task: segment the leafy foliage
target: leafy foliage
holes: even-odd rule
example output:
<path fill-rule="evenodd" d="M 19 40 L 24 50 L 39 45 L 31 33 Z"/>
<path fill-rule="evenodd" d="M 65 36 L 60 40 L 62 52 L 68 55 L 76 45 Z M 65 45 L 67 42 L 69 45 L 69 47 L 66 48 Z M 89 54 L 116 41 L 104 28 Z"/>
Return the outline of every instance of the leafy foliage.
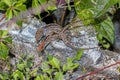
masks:
<path fill-rule="evenodd" d="M 114 30 L 112 22 L 108 15 L 106 15 L 106 14 L 110 7 L 114 5 L 115 4 L 119 3 L 119 0 L 101 0 L 103 1 L 97 0 L 77 0 L 73 1 L 75 2 L 75 8 L 78 16 L 82 21 L 83 19 L 84 24 L 87 25 L 93 25 L 98 33 L 97 36 L 98 39 L 103 46 L 103 47 L 108 48 L 109 48 L 111 43 L 112 45 L 114 41 Z"/>
<path fill-rule="evenodd" d="M 43 62 L 42 65 L 41 69 L 42 69 L 44 75 L 47 74 L 48 74 L 47 78 L 48 77 L 50 76 L 50 80 L 54 78 L 54 80 L 63 80 L 63 74 L 69 71 L 73 71 L 75 69 L 79 67 L 79 64 L 74 62 L 74 61 L 79 60 L 80 60 L 82 56 L 83 50 L 79 50 L 76 55 L 75 57 L 71 58 L 67 58 L 67 60 L 66 64 L 60 65 L 60 61 L 56 58 L 54 57 L 49 55 L 48 57 L 48 61 Z M 42 76 L 43 78 L 42 80 L 44 80 L 45 76 Z M 56 73 L 54 74 L 52 76 L 52 73 Z M 39 79 L 41 76 L 42 75 L 40 75 Z"/>
<path fill-rule="evenodd" d="M 0 30 L 0 59 L 4 59 L 3 60 L 7 59 L 9 51 L 9 46 L 8 48 L 7 44 L 11 44 L 12 42 L 11 36 L 10 38 L 7 34 L 8 34 L 8 31 L 4 30 Z"/>
<path fill-rule="evenodd" d="M 110 43 L 109 45 L 104 39 L 103 41 L 103 37 L 109 41 L 109 42 L 113 43 L 114 41 L 114 29 L 112 25 L 113 25 L 113 24 L 110 19 L 109 16 L 108 18 L 99 24 L 95 25 L 95 28 L 97 32 L 98 32 L 97 37 L 101 44 L 104 44 L 102 45 L 106 48 L 109 48 L 110 47 Z"/>
<path fill-rule="evenodd" d="M 2 10 L 6 11 L 6 15 L 7 19 L 11 19 L 13 15 L 17 15 L 20 11 L 26 10 L 26 6 L 27 5 L 23 4 L 26 0 L 0 0 L 0 10 Z"/>
<path fill-rule="evenodd" d="M 32 80 L 30 79 L 34 80 L 32 79 L 37 80 L 63 80 L 64 74 L 66 72 L 72 70 L 72 71 L 77 68 L 78 68 L 79 64 L 74 62 L 74 61 L 79 60 L 80 60 L 82 55 L 82 51 L 78 51 L 78 52 L 75 57 L 71 58 L 69 58 L 67 59 L 67 63 L 63 65 L 67 65 L 68 66 L 64 69 L 63 67 L 65 66 L 60 65 L 60 61 L 56 58 L 52 56 L 49 55 L 48 57 L 48 61 L 46 61 L 42 62 L 42 64 L 39 69 L 37 66 L 37 68 L 33 68 L 34 64 L 33 60 L 33 56 L 31 55 L 23 55 L 20 57 L 18 62 L 17 63 L 17 64 L 11 66 L 11 68 L 10 73 L 5 73 L 7 72 L 1 73 L 0 74 L 0 79 L 5 80 Z M 13 70 L 13 67 L 17 69 Z"/>

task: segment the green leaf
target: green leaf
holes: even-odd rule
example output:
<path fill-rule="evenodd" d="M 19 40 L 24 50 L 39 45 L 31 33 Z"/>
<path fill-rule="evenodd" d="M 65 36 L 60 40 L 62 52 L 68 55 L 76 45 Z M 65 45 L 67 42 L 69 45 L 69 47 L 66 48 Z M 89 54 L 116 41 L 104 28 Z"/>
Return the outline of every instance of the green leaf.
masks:
<path fill-rule="evenodd" d="M 62 72 L 56 72 L 55 79 L 53 80 L 63 80 L 63 76 Z"/>
<path fill-rule="evenodd" d="M 101 34 L 97 34 L 97 38 L 98 40 L 102 40 L 103 39 L 103 35 Z"/>
<path fill-rule="evenodd" d="M 114 40 L 114 29 L 113 24 L 109 16 L 108 18 L 101 23 L 96 26 L 95 28 L 98 33 L 98 39 L 102 39 L 100 38 L 103 37 L 102 40 L 104 38 L 108 40 L 109 42 L 113 44 Z"/>
<path fill-rule="evenodd" d="M 15 9 L 21 11 L 25 11 L 26 9 L 26 5 L 22 4 L 21 5 L 17 4 L 19 5 L 15 6 Z"/>
<path fill-rule="evenodd" d="M 13 10 L 13 15 L 17 16 L 18 14 L 19 13 L 15 10 Z"/>
<path fill-rule="evenodd" d="M 73 63 L 74 59 L 75 58 L 67 58 L 67 70 L 72 70 L 78 67 L 80 65 L 76 63 Z"/>
<path fill-rule="evenodd" d="M 40 5 L 39 0 L 32 0 L 32 7 L 34 7 L 34 8 L 39 6 Z M 37 16 L 41 17 L 39 16 L 40 12 L 37 12 L 36 15 L 39 15 Z"/>
<path fill-rule="evenodd" d="M 3 80 L 4 80 L 4 78 L 2 74 L 0 74 L 0 79 Z"/>
<path fill-rule="evenodd" d="M 52 69 L 47 69 L 45 70 L 44 68 L 43 72 L 48 74 L 51 75 L 54 70 Z"/>
<path fill-rule="evenodd" d="M 48 62 L 44 61 L 46 62 L 42 62 L 41 69 L 46 70 L 50 68 L 48 64 Z"/>
<path fill-rule="evenodd" d="M 113 6 L 113 5 L 118 3 L 118 0 L 103 0 L 102 2 L 104 2 L 104 8 L 103 6 L 102 10 L 98 11 L 96 15 L 94 16 L 97 17 L 98 17 L 102 15 L 108 11 L 111 6 Z M 101 2 L 100 0 L 97 1 Z"/>
<path fill-rule="evenodd" d="M 12 18 L 13 14 L 11 9 L 7 9 L 6 14 L 7 19 L 10 20 Z"/>
<path fill-rule="evenodd" d="M 53 69 L 50 69 L 50 65 L 49 67 L 48 62 L 43 62 L 41 68 L 45 74 L 46 73 L 51 74 L 53 71 Z"/>
<path fill-rule="evenodd" d="M 38 5 L 40 5 L 38 0 L 32 0 L 32 7 L 38 7 Z"/>
<path fill-rule="evenodd" d="M 21 20 L 20 20 L 16 22 L 17 25 L 22 26 L 23 21 Z"/>
<path fill-rule="evenodd" d="M 4 41 L 8 43 L 8 44 L 12 44 L 12 38 L 11 37 L 8 37 L 4 38 Z"/>
<path fill-rule="evenodd" d="M 75 60 L 80 60 L 83 54 L 83 50 L 79 50 L 78 52 L 77 50 L 77 53 L 74 59 Z"/>
<path fill-rule="evenodd" d="M 110 44 L 105 41 L 102 41 L 102 44 L 104 48 L 109 48 L 110 46 Z"/>
<path fill-rule="evenodd" d="M 0 43 L 0 58 L 4 60 L 7 59 L 9 51 L 9 49 L 6 45 L 1 42 Z"/>
<path fill-rule="evenodd" d="M 12 5 L 10 0 L 0 0 L 3 2 L 7 5 L 10 6 Z"/>
<path fill-rule="evenodd" d="M 48 9 L 48 10 L 52 10 L 51 11 L 58 9 L 57 8 L 54 4 L 53 6 L 49 6 Z"/>
<path fill-rule="evenodd" d="M 94 12 L 92 10 L 88 9 L 84 9 L 82 10 L 77 13 L 78 15 L 77 16 L 83 21 L 85 25 L 87 25 L 94 22 L 94 17 L 93 19 L 94 15 Z"/>
<path fill-rule="evenodd" d="M 118 0 L 118 3 L 120 9 L 120 0 Z"/>
<path fill-rule="evenodd" d="M 69 67 L 66 69 L 70 70 L 73 70 L 79 67 L 79 63 L 75 63 L 71 66 L 67 66 Z"/>
<path fill-rule="evenodd" d="M 40 4 L 46 3 L 48 1 L 46 0 L 39 0 Z"/>
<path fill-rule="evenodd" d="M 7 37 L 5 36 L 9 33 L 8 32 L 7 30 L 0 30 L 0 38 L 2 38 Z"/>
<path fill-rule="evenodd" d="M 9 80 L 10 77 L 8 73 L 7 72 L 3 72 L 1 73 L 0 74 L 0 80 Z"/>
<path fill-rule="evenodd" d="M 67 58 L 67 69 L 74 65 L 73 60 L 74 62 L 74 58 Z"/>
<path fill-rule="evenodd" d="M 73 64 L 74 58 L 67 58 L 67 62 L 68 66 L 74 65 Z"/>
<path fill-rule="evenodd" d="M 77 11 L 77 14 L 83 10 L 86 9 L 92 9 L 95 5 L 91 3 L 91 0 L 74 0 L 75 7 L 76 13 Z"/>
<path fill-rule="evenodd" d="M 25 64 L 23 63 L 19 64 L 17 64 L 17 68 L 20 70 L 24 70 L 25 66 Z"/>
<path fill-rule="evenodd" d="M 41 74 L 34 79 L 36 80 L 45 80 L 43 75 Z"/>
<path fill-rule="evenodd" d="M 65 73 L 67 70 L 67 65 L 65 63 L 62 68 L 62 69 Z"/>
<path fill-rule="evenodd" d="M 16 71 L 12 73 L 12 76 L 14 80 L 20 80 L 18 79 L 23 80 L 24 80 L 24 76 L 23 73 L 18 70 L 16 70 Z"/>
<path fill-rule="evenodd" d="M 52 65 L 53 68 L 57 68 L 59 71 L 60 67 L 60 63 L 58 59 L 49 55 L 48 58 L 49 64 Z"/>
<path fill-rule="evenodd" d="M 16 2 L 21 3 L 25 3 L 27 1 L 25 0 L 19 0 Z"/>
<path fill-rule="evenodd" d="M 0 2 L 0 10 L 5 10 L 6 6 L 4 3 L 5 2 Z"/>
<path fill-rule="evenodd" d="M 68 10 L 71 10 L 70 1 L 70 0 L 65 1 L 67 2 Z"/>

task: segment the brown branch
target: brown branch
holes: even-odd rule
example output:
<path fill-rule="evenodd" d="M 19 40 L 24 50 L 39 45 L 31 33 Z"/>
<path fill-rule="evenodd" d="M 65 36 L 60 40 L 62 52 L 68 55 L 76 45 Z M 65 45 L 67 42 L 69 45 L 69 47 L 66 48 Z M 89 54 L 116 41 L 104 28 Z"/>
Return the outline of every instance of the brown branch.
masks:
<path fill-rule="evenodd" d="M 120 62 L 116 62 L 116 63 L 109 65 L 97 70 L 89 73 L 87 74 L 77 78 L 76 80 L 80 80 L 84 78 L 85 77 L 99 73 L 99 72 L 104 70 L 110 67 L 115 65 L 120 64 Z"/>
<path fill-rule="evenodd" d="M 65 7 L 63 10 L 61 18 L 60 25 L 63 26 L 63 24 L 66 13 L 67 8 Z"/>
<path fill-rule="evenodd" d="M 100 46 L 94 46 L 96 47 L 91 47 L 83 48 L 79 48 L 77 49 L 87 50 L 91 49 L 100 48 Z"/>

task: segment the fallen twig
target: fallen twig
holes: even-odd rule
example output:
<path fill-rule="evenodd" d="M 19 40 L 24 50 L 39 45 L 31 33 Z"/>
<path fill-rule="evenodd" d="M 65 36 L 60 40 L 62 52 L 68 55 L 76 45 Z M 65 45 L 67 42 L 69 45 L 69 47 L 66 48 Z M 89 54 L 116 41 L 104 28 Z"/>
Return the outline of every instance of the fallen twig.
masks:
<path fill-rule="evenodd" d="M 85 77 L 99 73 L 100 71 L 104 71 L 103 70 L 115 65 L 120 64 L 120 62 L 116 62 L 116 63 L 109 65 L 97 70 L 89 73 L 85 75 L 79 77 L 75 80 L 80 80 L 84 78 Z"/>

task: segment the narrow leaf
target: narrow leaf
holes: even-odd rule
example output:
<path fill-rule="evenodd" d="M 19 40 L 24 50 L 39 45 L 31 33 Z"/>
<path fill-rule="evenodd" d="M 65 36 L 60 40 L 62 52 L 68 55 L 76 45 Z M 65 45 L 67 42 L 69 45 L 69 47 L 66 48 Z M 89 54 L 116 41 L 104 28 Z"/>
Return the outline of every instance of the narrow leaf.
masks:
<path fill-rule="evenodd" d="M 0 58 L 4 60 L 8 57 L 9 49 L 6 45 L 1 42 L 0 43 Z"/>
<path fill-rule="evenodd" d="M 83 50 L 79 50 L 78 52 L 77 50 L 77 53 L 75 57 L 75 60 L 80 60 L 83 54 Z"/>
<path fill-rule="evenodd" d="M 9 33 L 8 32 L 7 30 L 0 30 L 0 38 L 2 38 L 7 37 L 5 36 Z"/>

